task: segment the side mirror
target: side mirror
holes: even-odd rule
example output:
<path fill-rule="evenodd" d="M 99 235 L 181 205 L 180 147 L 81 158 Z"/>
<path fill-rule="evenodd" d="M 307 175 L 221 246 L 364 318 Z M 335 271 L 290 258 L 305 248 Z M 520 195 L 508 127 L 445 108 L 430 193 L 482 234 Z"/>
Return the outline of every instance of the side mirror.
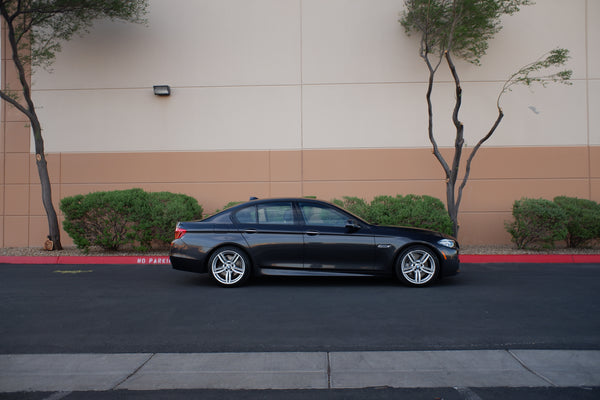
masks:
<path fill-rule="evenodd" d="M 361 228 L 362 227 L 353 220 L 351 219 L 347 221 L 345 227 L 349 232 L 353 232 L 357 231 L 361 229 Z"/>

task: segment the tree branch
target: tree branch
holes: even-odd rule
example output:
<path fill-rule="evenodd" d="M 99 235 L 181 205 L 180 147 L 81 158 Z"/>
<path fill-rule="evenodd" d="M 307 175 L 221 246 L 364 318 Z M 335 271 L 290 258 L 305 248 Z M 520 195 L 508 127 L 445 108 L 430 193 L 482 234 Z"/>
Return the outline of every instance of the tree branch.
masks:
<path fill-rule="evenodd" d="M 433 132 L 433 107 L 431 99 L 435 74 L 437 68 L 440 64 L 441 60 L 434 69 L 433 68 L 427 55 L 424 59 L 427 65 L 429 72 L 428 86 L 426 94 L 426 98 L 428 111 L 428 131 L 429 139 L 432 145 L 434 155 L 437 159 L 443 168 L 447 178 L 449 178 L 451 171 L 449 166 L 439 150 L 439 148 Z"/>
<path fill-rule="evenodd" d="M 473 149 L 467 160 L 465 174 L 461 184 L 458 190 L 457 204 L 460 204 L 462 197 L 463 190 L 468 180 L 470 174 L 472 161 L 480 148 L 493 134 L 499 125 L 504 116 L 502 109 L 498 106 L 498 115 L 493 125 L 485 136 L 478 141 L 477 145 Z"/>
<path fill-rule="evenodd" d="M 462 90 L 459 77 L 449 51 L 445 51 L 445 57 L 452 74 L 455 84 L 455 93 L 456 97 L 455 102 L 455 106 L 453 110 L 452 119 L 454 125 L 456 129 L 455 146 L 455 151 L 450 179 L 452 183 L 456 182 L 458 174 L 458 170 L 462 154 L 462 149 L 464 145 L 464 125 L 459 119 L 459 113 L 462 103 Z"/>
<path fill-rule="evenodd" d="M 29 119 L 30 115 L 29 110 L 22 106 L 18 101 L 3 90 L 0 90 L 0 98 L 4 100 L 16 108 L 22 113 L 26 115 Z"/>

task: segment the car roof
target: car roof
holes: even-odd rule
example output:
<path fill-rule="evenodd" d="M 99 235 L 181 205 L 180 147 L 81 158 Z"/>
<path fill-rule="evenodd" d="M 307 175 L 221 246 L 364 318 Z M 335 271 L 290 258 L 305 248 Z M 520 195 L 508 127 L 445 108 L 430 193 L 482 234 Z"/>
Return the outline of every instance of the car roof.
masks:
<path fill-rule="evenodd" d="M 221 212 L 234 212 L 240 209 L 248 206 L 252 204 L 262 204 L 278 202 L 308 202 L 327 205 L 338 208 L 340 208 L 330 202 L 313 198 L 293 197 L 278 197 L 274 198 L 265 198 L 261 199 L 257 198 L 252 198 L 248 201 L 241 203 L 226 209 Z"/>
<path fill-rule="evenodd" d="M 301 201 L 304 202 L 313 202 L 327 204 L 332 204 L 330 202 L 318 199 L 313 198 L 295 197 L 278 197 L 274 198 L 254 198 L 248 201 L 239 204 L 234 207 L 237 207 L 254 203 L 280 202 L 284 201 L 297 202 Z"/>
<path fill-rule="evenodd" d="M 326 205 L 340 210 L 366 225 L 370 224 L 362 218 L 343 208 L 336 205 L 331 202 L 314 198 L 296 197 L 287 197 L 265 198 L 261 199 L 252 197 L 249 201 L 237 204 L 221 211 L 202 220 L 205 221 L 210 221 L 225 215 L 230 215 L 237 212 L 239 210 L 252 205 L 253 204 L 264 204 L 280 202 L 301 202 Z"/>

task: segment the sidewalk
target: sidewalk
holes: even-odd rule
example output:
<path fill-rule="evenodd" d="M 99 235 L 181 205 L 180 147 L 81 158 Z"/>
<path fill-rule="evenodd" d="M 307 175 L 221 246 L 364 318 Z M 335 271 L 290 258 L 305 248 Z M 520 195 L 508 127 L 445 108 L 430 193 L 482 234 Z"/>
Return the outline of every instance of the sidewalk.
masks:
<path fill-rule="evenodd" d="M 132 390 L 190 389 L 328 389 L 380 387 L 406 388 L 447 387 L 563 387 L 600 386 L 600 351 L 542 350 L 479 350 L 472 351 L 335 352 L 160 354 L 62 354 L 0 355 L 0 392 L 35 391 L 101 391 L 121 389 Z"/>

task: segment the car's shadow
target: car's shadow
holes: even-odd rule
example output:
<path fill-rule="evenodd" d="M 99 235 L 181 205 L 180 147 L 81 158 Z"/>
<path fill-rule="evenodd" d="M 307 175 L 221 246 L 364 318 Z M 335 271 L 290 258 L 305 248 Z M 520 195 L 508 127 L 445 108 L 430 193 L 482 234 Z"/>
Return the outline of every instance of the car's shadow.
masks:
<path fill-rule="evenodd" d="M 411 289 L 422 289 L 420 288 L 414 288 L 404 285 L 393 277 L 379 277 L 363 276 L 359 277 L 351 276 L 330 277 L 310 276 L 255 276 L 242 286 L 246 288 L 283 287 L 387 287 L 395 287 Z M 195 275 L 189 275 L 184 279 L 180 280 L 179 283 L 186 286 L 202 286 L 216 288 L 221 288 L 218 284 L 212 280 L 208 274 L 199 274 Z M 425 287 L 430 288 L 456 286 L 461 284 L 460 280 L 455 277 L 448 277 L 437 281 Z"/>
<path fill-rule="evenodd" d="M 248 283 L 248 285 L 260 287 L 263 286 L 335 286 L 394 286 L 400 284 L 392 278 L 384 277 L 353 277 L 343 276 L 337 277 L 299 276 L 261 276 L 259 277 L 254 277 Z"/>

